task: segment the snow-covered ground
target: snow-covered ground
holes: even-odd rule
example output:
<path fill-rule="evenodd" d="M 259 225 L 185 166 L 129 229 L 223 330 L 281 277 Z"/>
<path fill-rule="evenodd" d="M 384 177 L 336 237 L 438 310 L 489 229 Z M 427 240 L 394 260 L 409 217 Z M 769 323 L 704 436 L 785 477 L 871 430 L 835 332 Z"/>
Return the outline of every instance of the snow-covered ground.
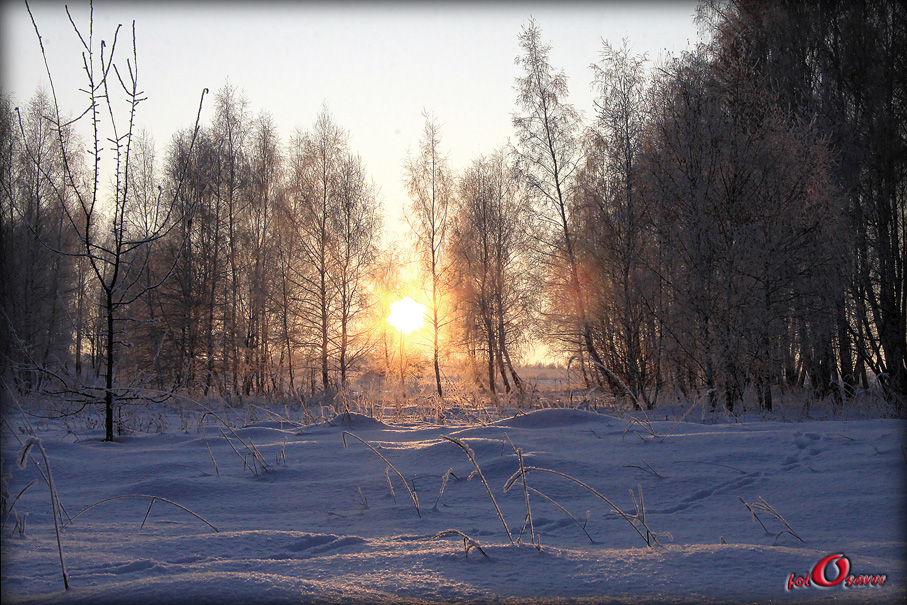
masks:
<path fill-rule="evenodd" d="M 897 420 L 703 422 L 674 420 L 633 423 L 617 416 L 565 409 L 541 410 L 488 424 L 467 426 L 392 426 L 355 414 L 303 428 L 258 411 L 256 420 L 228 411 L 213 415 L 172 413 L 163 424 L 110 443 L 101 442 L 102 428 L 67 433 L 61 423 L 36 423 L 64 509 L 61 542 L 70 589 L 64 593 L 49 492 L 33 460 L 20 469 L 16 457 L 29 438 L 23 419 L 7 408 L 1 452 L 10 500 L 34 479 L 5 521 L 2 539 L 2 603 L 180 603 L 540 601 L 575 602 L 899 602 L 907 598 L 905 566 L 905 421 Z M 810 586 L 786 590 L 831 555 L 840 555 L 817 567 L 832 584 L 841 566 L 853 578 L 886 576 L 881 586 Z M 523 465 L 565 473 L 598 492 L 627 515 L 624 519 L 594 493 L 568 478 L 539 470 L 526 471 L 526 490 L 519 475 L 505 494 L 504 485 L 521 467 L 515 448 L 522 450 Z M 446 435 L 471 449 L 501 513 L 503 522 L 466 452 Z M 436 535 L 447 529 L 459 530 L 482 548 L 466 551 L 460 534 Z M 527 518 L 526 493 L 540 549 L 532 545 Z M 36 443 L 28 451 L 44 471 L 41 450 Z M 396 472 L 404 475 L 418 502 L 418 509 Z M 644 501 L 645 528 L 633 500 Z M 659 544 L 646 545 L 647 528 L 655 533 Z M 357 438 L 373 446 L 397 471 Z"/>

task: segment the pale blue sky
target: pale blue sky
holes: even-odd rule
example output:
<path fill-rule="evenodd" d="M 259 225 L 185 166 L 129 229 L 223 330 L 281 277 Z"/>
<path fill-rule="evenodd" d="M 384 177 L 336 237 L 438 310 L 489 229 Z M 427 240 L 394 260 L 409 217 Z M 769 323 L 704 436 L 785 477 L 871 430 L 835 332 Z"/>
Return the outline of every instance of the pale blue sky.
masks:
<path fill-rule="evenodd" d="M 309 129 L 325 101 L 338 123 L 350 132 L 351 149 L 361 156 L 381 192 L 390 230 L 396 230 L 406 198 L 400 167 L 409 150 L 416 150 L 423 125 L 422 108 L 433 112 L 442 124 L 442 146 L 456 170 L 506 144 L 512 133 L 511 116 L 515 109 L 514 80 L 520 72 L 513 59 L 519 54 L 518 33 L 532 14 L 552 47 L 551 62 L 567 74 L 574 106 L 592 117 L 591 64 L 597 60 L 603 37 L 616 46 L 626 36 L 634 51 L 656 59 L 666 50 L 678 54 L 696 42 L 695 2 L 627 3 L 323 3 L 111 2 L 95 1 L 95 33 L 109 40 L 117 23 L 123 23 L 126 33 L 135 19 L 141 84 L 150 99 L 140 107 L 139 123 L 154 133 L 160 156 L 173 134 L 193 123 L 202 87 L 215 92 L 228 80 L 245 94 L 254 115 L 263 110 L 270 112 L 285 143 L 295 128 Z M 46 80 L 38 46 L 23 2 L 9 1 L 0 4 L 3 66 L 2 89 L 23 104 Z M 32 8 L 44 39 L 64 110 L 72 114 L 84 108 L 84 97 L 76 93 L 81 62 L 77 41 L 60 2 L 32 2 Z M 69 2 L 76 23 L 87 25 L 87 2 Z M 202 116 L 208 122 L 214 105 L 210 99 Z"/>

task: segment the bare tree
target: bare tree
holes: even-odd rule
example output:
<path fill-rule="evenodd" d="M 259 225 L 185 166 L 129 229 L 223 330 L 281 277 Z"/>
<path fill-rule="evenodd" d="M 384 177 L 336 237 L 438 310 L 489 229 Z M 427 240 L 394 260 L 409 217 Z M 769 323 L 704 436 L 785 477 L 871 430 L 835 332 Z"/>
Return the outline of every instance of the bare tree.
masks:
<path fill-rule="evenodd" d="M 161 329 L 160 300 L 161 288 L 155 286 L 163 277 L 162 272 L 172 271 L 172 262 L 167 263 L 160 251 L 166 243 L 162 240 L 151 242 L 137 250 L 136 265 L 143 277 L 135 284 L 147 289 L 139 304 L 131 305 L 127 311 L 131 326 L 128 336 L 129 348 L 125 356 L 130 366 L 129 371 L 143 384 L 148 381 L 153 373 L 158 389 L 164 391 L 167 387 L 160 355 L 166 336 L 166 331 Z M 162 186 L 157 168 L 154 140 L 146 130 L 137 134 L 130 163 L 127 169 L 127 177 L 130 182 L 134 201 L 126 210 L 127 230 L 138 233 L 151 233 L 162 220 L 158 213 L 164 210 L 157 199 Z"/>
<path fill-rule="evenodd" d="M 460 192 L 455 205 L 451 223 L 450 254 L 461 334 L 468 350 L 485 350 L 487 386 L 492 396 L 496 396 L 496 357 L 499 353 L 496 346 L 496 326 L 494 310 L 493 223 L 497 218 L 494 214 L 494 195 L 492 179 L 484 160 L 480 158 L 467 168 L 460 179 Z"/>
<path fill-rule="evenodd" d="M 333 270 L 331 276 L 338 299 L 338 327 L 340 332 L 336 346 L 341 386 L 346 386 L 348 370 L 368 349 L 371 344 L 367 327 L 359 322 L 368 306 L 366 284 L 367 274 L 376 259 L 378 239 L 380 232 L 380 210 L 374 185 L 367 180 L 363 164 L 359 157 L 349 154 L 341 160 L 337 176 L 337 207 L 333 217 L 332 229 L 335 234 L 335 240 L 331 248 Z"/>
<path fill-rule="evenodd" d="M 273 120 L 268 114 L 262 114 L 253 122 L 249 143 L 249 184 L 246 192 L 245 215 L 246 229 L 244 257 L 244 269 L 247 285 L 246 320 L 246 331 L 243 344 L 246 352 L 245 365 L 248 369 L 243 390 L 248 394 L 253 388 L 261 393 L 268 389 L 268 378 L 271 374 L 272 320 L 277 318 L 270 308 L 274 297 L 272 291 L 279 282 L 272 276 L 272 270 L 277 260 L 277 248 L 275 239 L 277 207 L 280 198 L 283 194 L 283 170 L 280 143 Z M 274 382 L 270 386 L 276 389 Z"/>
<path fill-rule="evenodd" d="M 887 395 L 902 409 L 907 398 L 907 287 L 905 283 L 907 219 L 903 154 L 907 146 L 903 49 L 907 41 L 907 11 L 902 3 L 782 2 L 771 5 L 745 0 L 703 3 L 700 17 L 712 34 L 716 67 L 727 75 L 745 69 L 745 79 L 778 95 L 778 100 L 801 120 L 816 123 L 834 154 L 832 176 L 846 203 L 847 232 L 854 234 L 836 272 L 848 275 L 849 287 L 838 291 L 834 315 L 836 328 L 814 341 L 812 372 L 823 393 L 835 391 L 836 375 L 847 390 L 860 381 L 866 386 L 868 369 L 877 376 Z"/>
<path fill-rule="evenodd" d="M 479 157 L 462 175 L 451 224 L 450 255 L 453 287 L 456 297 L 457 312 L 463 337 L 472 341 L 464 343 L 466 351 L 478 351 L 484 348 L 489 391 L 494 395 L 497 375 L 508 393 L 514 387 L 522 393 L 522 382 L 513 364 L 511 352 L 526 336 L 531 306 L 532 278 L 526 256 L 526 225 L 528 221 L 518 186 L 503 151 L 498 151 L 488 158 Z"/>
<path fill-rule="evenodd" d="M 301 255 L 294 268 L 294 279 L 303 307 L 300 314 L 310 338 L 309 344 L 315 351 L 323 391 L 328 392 L 332 388 L 329 373 L 332 354 L 331 339 L 337 312 L 336 290 L 332 277 L 333 266 L 332 249 L 335 243 L 335 215 L 338 210 L 338 177 L 347 149 L 347 133 L 335 122 L 325 106 L 310 132 L 298 134 L 291 143 L 292 149 L 290 161 L 291 179 L 289 191 L 290 203 L 294 216 L 294 223 Z"/>
<path fill-rule="evenodd" d="M 586 159 L 580 176 L 583 219 L 581 233 L 583 251 L 600 271 L 596 276 L 598 297 L 593 297 L 591 314 L 597 320 L 595 332 L 608 365 L 629 389 L 633 405 L 651 407 L 658 390 L 657 377 L 658 332 L 647 299 L 655 294 L 645 266 L 651 242 L 647 232 L 645 198 L 638 192 L 639 172 L 638 162 L 648 121 L 647 75 L 645 57 L 632 56 L 625 39 L 623 46 L 616 50 L 605 40 L 598 65 L 593 63 L 594 86 L 598 92 L 596 122 L 590 134 Z"/>
<path fill-rule="evenodd" d="M 75 322 L 70 320 L 75 310 L 71 308 L 70 293 L 78 285 L 77 260 L 70 256 L 76 243 L 67 225 L 65 208 L 73 203 L 71 188 L 67 182 L 57 134 L 50 118 L 53 105 L 45 92 L 39 90 L 22 112 L 9 106 L 7 98 L 3 99 L 2 146 L 3 150 L 2 195 L 0 226 L 0 270 L 3 287 L 0 296 L 0 333 L 3 342 L 0 352 L 3 365 L 13 371 L 11 375 L 24 389 L 39 388 L 49 375 L 41 375 L 40 369 L 62 371 L 71 359 L 70 344 Z M 63 139 L 70 154 L 78 145 L 70 126 L 65 126 Z"/>
<path fill-rule="evenodd" d="M 241 306 L 246 288 L 244 266 L 244 243 L 247 226 L 247 205 L 244 196 L 249 181 L 246 142 L 249 126 L 246 99 L 231 85 L 227 82 L 215 95 L 215 114 L 211 131 L 217 151 L 217 169 L 214 182 L 216 201 L 224 211 L 225 223 L 225 247 L 228 275 L 224 283 L 224 351 L 226 359 L 226 377 L 232 385 L 231 392 L 239 394 L 245 371 L 242 349 L 246 331 Z"/>
<path fill-rule="evenodd" d="M 204 377 L 204 390 L 206 394 L 212 386 L 219 347 L 215 338 L 223 305 L 220 297 L 222 281 L 226 278 L 222 265 L 223 214 L 214 194 L 217 159 L 213 140 L 208 130 L 186 130 L 174 135 L 168 154 L 165 178 L 171 191 L 176 191 L 177 214 L 184 217 L 165 240 L 161 260 L 167 264 L 174 263 L 173 279 L 163 284 L 159 304 L 171 341 L 161 354 L 174 388 L 194 389 L 198 380 Z"/>
<path fill-rule="evenodd" d="M 567 337 L 588 354 L 598 376 L 608 379 L 608 372 L 593 341 L 593 335 L 580 274 L 576 237 L 572 220 L 577 168 L 581 158 L 579 140 L 580 118 L 573 106 L 567 103 L 568 87 L 564 71 L 555 71 L 549 61 L 550 46 L 543 42 L 540 27 L 531 18 L 528 26 L 524 26 L 519 38 L 523 54 L 516 58 L 524 73 L 516 81 L 517 101 L 520 112 L 512 117 L 518 142 L 513 150 L 517 169 L 524 180 L 529 194 L 536 203 L 539 211 L 540 231 L 547 257 L 547 269 L 551 282 L 549 290 L 555 297 L 550 303 L 558 315 L 564 315 L 564 307 L 569 310 L 567 319 L 570 326 Z"/>
<path fill-rule="evenodd" d="M 105 374 L 104 380 L 105 440 L 113 441 L 113 414 L 115 402 L 124 394 L 116 390 L 117 341 L 124 310 L 159 283 L 147 286 L 140 283 L 142 271 L 137 271 L 134 263 L 142 248 L 164 236 L 173 225 L 174 197 L 160 193 L 154 202 L 160 205 L 160 210 L 151 214 L 157 218 L 152 226 L 129 225 L 130 208 L 135 202 L 129 170 L 134 150 L 136 109 L 145 98 L 138 85 L 138 67 L 134 22 L 132 28 L 132 52 L 123 65 L 116 56 L 120 27 L 115 30 L 110 44 L 95 38 L 93 6 L 86 37 L 70 16 L 73 28 L 83 48 L 83 67 L 88 105 L 80 117 L 88 117 L 93 135 L 88 152 L 89 177 L 85 186 L 76 171 L 77 161 L 67 145 L 67 129 L 73 122 L 63 120 L 47 55 L 37 24 L 32 20 L 45 63 L 51 94 L 51 121 L 60 155 L 65 184 L 71 189 L 74 200 L 71 206 L 61 203 L 69 226 L 78 238 L 80 251 L 74 254 L 86 259 L 101 293 L 105 324 L 103 342 Z M 113 145 L 109 148 L 114 164 L 114 185 L 109 222 L 103 220 L 100 211 L 103 195 L 101 190 L 102 162 L 106 156 L 102 141 L 105 133 Z M 60 185 L 45 171 L 41 171 L 41 178 L 54 189 L 58 200 L 65 199 Z"/>
<path fill-rule="evenodd" d="M 435 118 L 424 113 L 425 123 L 418 156 L 408 158 L 404 163 L 404 176 L 411 202 L 410 211 L 406 216 L 416 240 L 417 250 L 422 260 L 423 269 L 429 282 L 430 320 L 432 331 L 433 361 L 436 389 L 439 397 L 443 397 L 440 368 L 439 336 L 441 329 L 447 322 L 441 310 L 445 267 L 444 258 L 448 227 L 449 211 L 453 194 L 454 181 L 445 156 L 441 150 L 440 126 Z"/>
<path fill-rule="evenodd" d="M 702 52 L 675 62 L 661 86 L 645 155 L 646 188 L 659 250 L 651 265 L 665 288 L 665 299 L 655 311 L 671 340 L 679 366 L 702 378 L 713 406 L 719 389 L 724 391 L 726 409 L 732 410 L 750 380 L 756 383 L 763 406 L 771 407 L 770 388 L 781 367 L 779 346 L 794 325 L 796 333 L 813 335 L 826 330 L 823 317 L 832 316 L 834 306 L 821 283 L 831 286 L 837 243 L 843 241 L 835 195 L 828 179 L 829 155 L 813 124 L 790 119 L 765 90 L 757 90 L 743 82 L 729 88 Z"/>

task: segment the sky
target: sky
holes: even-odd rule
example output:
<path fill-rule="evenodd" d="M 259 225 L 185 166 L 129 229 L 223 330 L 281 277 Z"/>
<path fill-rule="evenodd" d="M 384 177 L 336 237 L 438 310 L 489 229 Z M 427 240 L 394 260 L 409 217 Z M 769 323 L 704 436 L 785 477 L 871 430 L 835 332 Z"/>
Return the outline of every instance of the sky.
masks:
<path fill-rule="evenodd" d="M 160 157 L 175 132 L 193 125 L 201 92 L 206 86 L 213 94 L 228 82 L 246 97 L 251 113 L 270 112 L 285 144 L 296 129 L 309 130 L 324 105 L 348 133 L 351 150 L 360 156 L 380 192 L 390 235 L 403 233 L 402 209 L 407 202 L 401 166 L 407 155 L 417 150 L 427 110 L 441 123 L 442 147 L 455 171 L 509 143 L 516 98 L 513 81 L 521 74 L 514 60 L 520 52 L 517 35 L 533 16 L 551 47 L 551 64 L 567 73 L 571 101 L 589 119 L 594 111 L 590 64 L 598 60 L 603 38 L 618 46 L 627 37 L 632 51 L 656 60 L 667 52 L 678 54 L 696 43 L 695 2 L 466 3 L 378 2 L 295 3 L 285 2 L 94 2 L 95 35 L 109 41 L 118 23 L 123 25 L 119 50 L 128 52 L 129 30 L 134 19 L 140 84 L 149 99 L 139 107 L 138 124 L 153 133 Z M 23 2 L 0 2 L 0 49 L 2 53 L 2 91 L 21 105 L 48 83 L 35 32 Z M 80 47 L 61 1 L 35 1 L 30 3 L 42 36 L 64 114 L 80 114 L 86 105 L 82 87 Z M 69 2 L 74 21 L 87 33 L 88 2 Z M 206 99 L 201 123 L 209 123 L 214 109 L 213 96 Z"/>

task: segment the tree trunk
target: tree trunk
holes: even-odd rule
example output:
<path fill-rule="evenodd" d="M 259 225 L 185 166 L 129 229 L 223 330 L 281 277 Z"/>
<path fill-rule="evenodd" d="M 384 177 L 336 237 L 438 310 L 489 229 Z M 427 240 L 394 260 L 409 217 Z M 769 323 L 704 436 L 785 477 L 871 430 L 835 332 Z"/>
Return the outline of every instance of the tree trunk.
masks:
<path fill-rule="evenodd" d="M 115 339 L 114 328 L 113 293 L 112 289 L 107 288 L 105 292 L 106 332 L 106 341 L 105 345 L 106 351 L 105 399 L 105 441 L 111 442 L 114 441 L 113 430 L 113 394 L 114 372 L 114 351 Z"/>

